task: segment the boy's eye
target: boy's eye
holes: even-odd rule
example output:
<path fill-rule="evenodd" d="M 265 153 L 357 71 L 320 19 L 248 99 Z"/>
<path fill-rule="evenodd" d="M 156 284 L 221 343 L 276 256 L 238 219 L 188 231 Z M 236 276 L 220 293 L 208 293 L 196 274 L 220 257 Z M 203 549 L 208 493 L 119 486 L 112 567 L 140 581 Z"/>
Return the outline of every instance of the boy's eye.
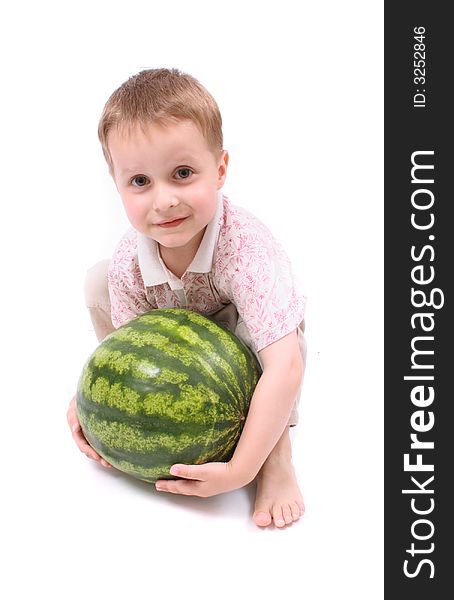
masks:
<path fill-rule="evenodd" d="M 142 187 L 146 185 L 148 180 L 148 179 L 146 176 L 142 175 L 137 175 L 139 176 L 135 176 L 131 181 L 132 185 L 136 187 Z"/>
<path fill-rule="evenodd" d="M 177 179 L 186 179 L 194 172 L 189 168 L 185 167 L 177 170 L 176 173 L 178 175 Z"/>

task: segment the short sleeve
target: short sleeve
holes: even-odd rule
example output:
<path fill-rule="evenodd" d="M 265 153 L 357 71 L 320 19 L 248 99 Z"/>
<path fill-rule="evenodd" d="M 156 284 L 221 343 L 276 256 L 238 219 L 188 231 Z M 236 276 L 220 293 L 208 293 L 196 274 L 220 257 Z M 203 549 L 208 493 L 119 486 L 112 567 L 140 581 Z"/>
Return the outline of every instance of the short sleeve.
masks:
<path fill-rule="evenodd" d="M 146 291 L 140 271 L 137 256 L 137 240 L 135 230 L 130 230 L 119 243 L 109 264 L 107 277 L 109 293 L 111 304 L 111 320 L 116 329 L 128 321 L 155 308 L 149 302 L 146 295 Z"/>
<path fill-rule="evenodd" d="M 298 327 L 304 317 L 306 298 L 299 283 L 293 274 L 290 261 L 283 248 L 260 221 L 253 222 L 249 221 L 249 233 L 241 236 L 241 241 L 229 258 L 229 263 L 224 270 L 223 278 L 231 300 L 235 305 L 240 316 L 242 317 L 257 352 L 277 341 Z"/>

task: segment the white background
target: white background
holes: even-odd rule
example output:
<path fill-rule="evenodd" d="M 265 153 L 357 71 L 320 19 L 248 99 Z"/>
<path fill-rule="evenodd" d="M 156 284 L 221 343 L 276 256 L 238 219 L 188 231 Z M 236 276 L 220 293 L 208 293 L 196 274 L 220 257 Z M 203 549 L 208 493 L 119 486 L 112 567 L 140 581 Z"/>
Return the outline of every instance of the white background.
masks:
<path fill-rule="evenodd" d="M 1 433 L 2 454 L 2 598 L 20 598 L 199 598 L 293 597 L 314 600 L 381 598 L 383 541 L 382 422 L 382 303 L 383 35 L 382 2 L 343 1 L 215 2 L 94 1 L 90 2 L 18 2 L 1 14 L 0 50 L 2 63 L 1 226 L 3 346 Z M 208 500 L 159 494 L 150 486 L 97 466 L 77 451 L 66 424 L 66 410 L 83 364 L 97 343 L 84 307 L 83 282 L 86 269 L 102 257 L 109 257 L 128 224 L 106 167 L 96 133 L 98 119 L 109 94 L 133 73 L 153 67 L 177 67 L 197 77 L 217 99 L 223 116 L 225 144 L 230 153 L 230 169 L 224 190 L 231 200 L 257 214 L 284 244 L 309 297 L 306 321 L 309 353 L 298 427 L 292 429 L 294 461 L 307 506 L 306 516 L 290 527 L 259 529 L 252 521 L 255 484 Z"/>

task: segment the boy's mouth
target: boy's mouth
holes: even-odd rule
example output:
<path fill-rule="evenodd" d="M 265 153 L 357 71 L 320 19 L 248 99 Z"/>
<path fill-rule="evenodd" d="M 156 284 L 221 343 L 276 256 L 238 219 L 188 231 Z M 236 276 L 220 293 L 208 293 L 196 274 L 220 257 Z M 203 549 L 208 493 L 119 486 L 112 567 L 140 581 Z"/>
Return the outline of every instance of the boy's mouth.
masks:
<path fill-rule="evenodd" d="M 169 227 L 175 227 L 187 219 L 187 217 L 181 217 L 183 218 L 179 218 L 171 220 L 158 223 L 157 224 L 158 226 L 166 228 Z"/>

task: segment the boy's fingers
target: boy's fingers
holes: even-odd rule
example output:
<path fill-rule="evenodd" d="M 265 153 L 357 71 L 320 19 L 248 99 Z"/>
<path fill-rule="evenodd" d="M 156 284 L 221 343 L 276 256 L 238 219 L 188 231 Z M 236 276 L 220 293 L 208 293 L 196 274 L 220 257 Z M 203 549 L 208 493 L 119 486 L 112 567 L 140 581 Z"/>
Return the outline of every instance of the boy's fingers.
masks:
<path fill-rule="evenodd" d="M 97 461 L 101 460 L 100 459 L 100 457 L 92 451 L 91 450 L 87 448 L 88 449 L 84 449 L 83 451 L 89 459 L 90 458 L 91 458 Z"/>
<path fill-rule="evenodd" d="M 171 466 L 170 472 L 172 475 L 176 475 L 181 478 L 196 480 L 203 480 L 202 478 L 204 475 L 204 465 L 183 465 L 179 464 Z"/>
<path fill-rule="evenodd" d="M 81 430 L 80 425 L 74 424 L 72 428 L 72 435 L 79 449 L 89 457 L 99 461 L 101 457 L 96 453 L 88 443 Z"/>
<path fill-rule="evenodd" d="M 88 443 L 84 437 L 82 433 L 80 433 L 78 438 L 75 437 L 77 445 L 82 452 L 89 458 L 101 463 L 105 468 L 111 468 L 111 465 L 100 456 L 96 452 Z"/>
<path fill-rule="evenodd" d="M 78 446 L 87 444 L 87 442 L 81 430 L 80 426 L 76 425 L 75 424 L 72 428 L 72 436 L 73 438 L 76 442 Z"/>
<path fill-rule="evenodd" d="M 86 445 L 84 447 L 80 447 L 81 451 L 89 458 L 102 463 L 102 459 L 101 458 L 90 446 Z"/>
<path fill-rule="evenodd" d="M 75 410 L 70 410 L 67 415 L 67 419 L 72 433 L 72 436 L 76 443 L 80 451 L 84 453 L 87 457 L 101 463 L 101 465 L 107 468 L 113 467 L 99 455 L 96 452 L 88 443 L 83 433 L 79 422 L 76 415 Z"/>

